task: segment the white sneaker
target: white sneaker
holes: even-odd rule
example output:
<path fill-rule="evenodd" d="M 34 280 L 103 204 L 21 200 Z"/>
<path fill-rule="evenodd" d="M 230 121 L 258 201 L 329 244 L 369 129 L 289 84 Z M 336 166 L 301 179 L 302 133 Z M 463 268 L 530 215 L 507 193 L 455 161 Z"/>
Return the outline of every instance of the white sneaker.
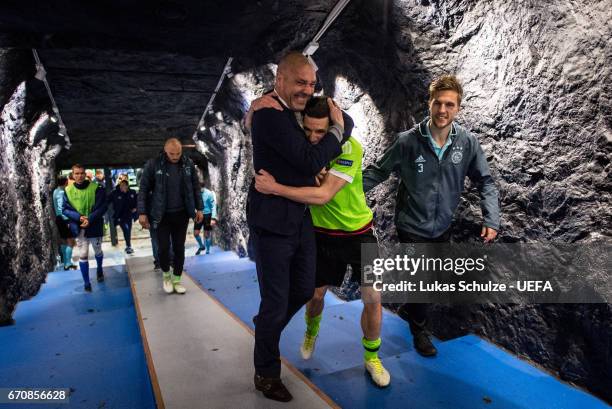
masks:
<path fill-rule="evenodd" d="M 174 291 L 178 294 L 185 294 L 186 290 L 186 289 L 179 281 L 178 283 L 174 283 L 173 286 Z"/>
<path fill-rule="evenodd" d="M 388 371 L 383 367 L 382 363 L 379 358 L 371 360 L 365 360 L 365 368 L 369 373 L 373 382 L 379 387 L 385 387 L 389 385 L 390 381 L 390 375 Z"/>
<path fill-rule="evenodd" d="M 171 276 L 168 274 L 167 276 L 164 272 L 163 277 L 163 289 L 167 294 L 171 294 L 174 290 L 174 288 L 173 284 L 171 280 Z"/>
<path fill-rule="evenodd" d="M 305 332 L 303 342 L 300 348 L 301 355 L 304 360 L 309 360 L 314 352 L 317 336 L 312 336 Z"/>

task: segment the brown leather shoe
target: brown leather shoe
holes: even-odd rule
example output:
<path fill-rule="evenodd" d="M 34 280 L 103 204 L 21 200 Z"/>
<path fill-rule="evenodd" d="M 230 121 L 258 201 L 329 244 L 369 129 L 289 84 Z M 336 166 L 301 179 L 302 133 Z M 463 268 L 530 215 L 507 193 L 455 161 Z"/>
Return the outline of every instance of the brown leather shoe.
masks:
<path fill-rule="evenodd" d="M 413 336 L 413 343 L 416 350 L 421 356 L 428 357 L 432 357 L 437 354 L 437 350 L 431 341 L 428 333 L 424 330 L 416 332 Z"/>
<path fill-rule="evenodd" d="M 287 389 L 282 382 L 280 378 L 265 378 L 256 374 L 255 373 L 254 380 L 255 388 L 263 393 L 266 398 L 282 402 L 287 402 L 291 401 L 293 397 Z"/>

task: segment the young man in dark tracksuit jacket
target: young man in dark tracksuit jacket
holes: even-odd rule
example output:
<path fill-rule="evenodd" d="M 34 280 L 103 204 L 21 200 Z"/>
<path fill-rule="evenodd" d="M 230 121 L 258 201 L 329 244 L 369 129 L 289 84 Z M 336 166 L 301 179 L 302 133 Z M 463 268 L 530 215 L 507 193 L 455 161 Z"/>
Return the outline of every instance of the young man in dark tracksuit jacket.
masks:
<path fill-rule="evenodd" d="M 311 218 L 307 206 L 278 196 L 260 194 L 252 184 L 249 191 L 247 218 L 255 251 L 255 257 L 261 297 L 259 312 L 255 320 L 255 386 L 268 398 L 280 401 L 288 401 L 293 398 L 280 379 L 281 368 L 279 346 L 281 332 L 295 313 L 313 296 L 315 285 L 315 243 Z M 306 139 L 296 117 L 313 93 L 316 80 L 314 68 L 302 54 L 293 52 L 285 56 L 279 65 L 275 85 L 276 96 L 286 109 L 280 111 L 273 109 L 263 109 L 254 113 L 252 126 L 253 160 L 255 171 L 265 169 L 281 183 L 293 186 L 314 186 L 315 176 L 333 158 L 340 154 L 343 129 L 342 113 L 335 105 L 332 118 L 335 123 L 318 145 L 311 145 Z"/>
<path fill-rule="evenodd" d="M 449 229 L 462 192 L 466 175 L 478 187 L 484 221 L 481 236 L 485 242 L 493 241 L 501 224 L 497 189 L 491 176 L 485 155 L 477 139 L 462 127 L 453 122 L 460 108 L 462 87 L 454 76 L 447 75 L 434 80 L 429 87 L 430 97 L 429 101 L 430 117 L 408 131 L 400 133 L 395 141 L 377 162 L 367 167 L 363 173 L 364 192 L 368 191 L 388 178 L 391 172 L 397 172 L 400 178 L 397 195 L 395 222 L 400 242 L 423 243 L 449 242 L 450 238 Z M 416 350 L 424 356 L 434 356 L 437 352 L 425 330 L 427 304 L 403 304 L 397 314 L 409 322 Z"/>
<path fill-rule="evenodd" d="M 134 190 L 129 188 L 129 184 L 127 180 L 122 180 L 112 192 L 109 198 L 109 203 L 113 204 L 113 221 L 114 225 L 119 225 L 123 233 L 126 244 L 125 252 L 132 255 L 133 251 L 131 247 L 131 233 L 132 223 L 137 217 L 137 194 Z"/>
<path fill-rule="evenodd" d="M 150 228 L 157 229 L 158 247 L 158 254 L 163 276 L 163 289 L 168 294 L 175 292 L 179 294 L 184 294 L 186 290 L 180 281 L 183 270 L 186 234 L 189 218 L 193 218 L 197 224 L 203 219 L 203 208 L 197 171 L 192 161 L 182 154 L 182 146 L 179 140 L 175 138 L 171 138 L 166 141 L 163 152 L 156 158 L 149 160 L 145 165 L 141 179 L 138 200 L 139 223 L 146 229 Z M 169 255 L 170 241 L 172 244 L 174 256 L 172 274 L 170 270 L 170 259 Z"/>

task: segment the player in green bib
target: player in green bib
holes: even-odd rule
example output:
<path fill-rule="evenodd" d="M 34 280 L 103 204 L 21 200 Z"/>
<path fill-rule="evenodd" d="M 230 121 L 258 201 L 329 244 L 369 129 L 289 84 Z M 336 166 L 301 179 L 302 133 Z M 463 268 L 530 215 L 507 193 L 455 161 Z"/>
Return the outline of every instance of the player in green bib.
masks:
<path fill-rule="evenodd" d="M 314 351 L 324 306 L 324 297 L 329 286 L 340 286 L 344 280 L 347 264 L 351 264 L 352 272 L 351 280 L 361 283 L 362 274 L 361 243 L 378 244 L 372 228 L 373 214 L 367 205 L 362 185 L 362 164 L 363 148 L 355 138 L 351 137 L 343 145 L 342 154 L 333 160 L 321 173 L 318 178 L 319 186 L 307 187 L 295 187 L 282 185 L 276 182 L 273 176 L 263 170 L 256 177 L 256 188 L 260 193 L 277 195 L 309 205 L 316 236 L 317 251 L 315 296 L 306 304 L 306 330 L 301 348 L 301 354 L 304 359 L 309 359 Z M 362 344 L 364 348 L 364 364 L 376 386 L 384 387 L 390 384 L 390 376 L 378 357 L 378 352 L 381 343 L 380 332 L 382 317 L 380 294 L 371 287 L 361 285 L 361 294 L 364 307 L 361 318 L 361 324 L 363 332 Z M 307 104 L 304 112 L 303 125 L 305 133 L 311 143 L 316 144 L 326 133 L 330 122 L 328 105 L 325 97 L 313 97 Z"/>
<path fill-rule="evenodd" d="M 92 292 L 89 276 L 89 245 L 91 244 L 94 250 L 97 267 L 97 282 L 104 282 L 102 241 L 103 237 L 103 217 L 107 208 L 104 189 L 96 183 L 86 179 L 85 169 L 81 164 L 76 164 L 71 168 L 75 183 L 65 189 L 62 207 L 62 213 L 68 220 L 69 227 L 76 240 L 79 253 L 79 265 L 83 278 L 85 291 Z"/>

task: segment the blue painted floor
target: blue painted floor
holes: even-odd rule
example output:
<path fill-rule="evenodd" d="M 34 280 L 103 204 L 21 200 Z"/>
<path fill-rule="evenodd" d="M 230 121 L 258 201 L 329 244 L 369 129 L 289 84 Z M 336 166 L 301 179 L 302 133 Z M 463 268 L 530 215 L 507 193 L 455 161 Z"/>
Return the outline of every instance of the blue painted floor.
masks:
<path fill-rule="evenodd" d="M 0 328 L 0 387 L 7 388 L 31 387 L 60 388 L 73 388 L 69 405 L 54 405 L 0 404 L 0 408 L 56 407 L 61 408 L 155 408 L 154 400 L 130 286 L 124 266 L 105 267 L 106 279 L 104 283 L 95 283 L 95 268 L 93 272 L 93 293 L 84 293 L 81 275 L 78 271 L 58 271 L 49 273 L 46 282 L 34 298 L 19 303 L 14 315 L 16 325 Z"/>
<path fill-rule="evenodd" d="M 310 361 L 303 361 L 298 353 L 304 330 L 303 311 L 299 312 L 284 331 L 281 343 L 281 354 L 339 405 L 346 408 L 408 408 L 585 409 L 610 407 L 588 394 L 564 383 L 480 338 L 467 336 L 445 342 L 435 341 L 440 353 L 437 358 L 423 358 L 414 351 L 407 325 L 394 314 L 385 311 L 380 355 L 392 378 L 391 386 L 380 390 L 371 383 L 363 368 L 360 322 L 361 301 L 345 302 L 328 294 L 315 354 Z M 0 328 L 0 387 L 18 387 L 73 388 L 69 405 L 48 405 L 44 407 L 97 408 L 154 408 L 155 404 L 129 283 L 123 266 L 106 267 L 107 280 L 104 284 L 93 283 L 93 294 L 84 293 L 79 272 L 52 272 L 38 294 L 33 299 L 19 303 L 15 315 L 16 325 Z M 259 292 L 254 263 L 230 253 L 214 249 L 213 254 L 186 258 L 186 268 L 190 275 L 250 327 L 259 305 Z M 0 405 L 0 407 L 24 408 L 28 405 Z"/>
<path fill-rule="evenodd" d="M 480 338 L 471 335 L 444 342 L 435 341 L 440 354 L 434 358 L 423 358 L 414 351 L 408 326 L 394 314 L 384 311 L 381 349 L 379 355 L 392 377 L 391 386 L 381 390 L 372 384 L 363 367 L 363 352 L 359 322 L 362 305 L 360 301 L 344 302 L 332 295 L 328 295 L 314 357 L 306 362 L 300 358 L 299 349 L 304 330 L 303 310 L 297 313 L 284 332 L 281 341 L 281 353 L 292 364 L 304 373 L 312 382 L 341 406 L 347 408 L 402 408 L 469 409 L 479 408 L 502 409 L 584 409 L 609 408 L 606 404 L 590 395 L 564 383 Z M 230 253 L 217 251 L 212 254 L 186 258 L 186 268 L 190 275 L 249 326 L 253 327 L 251 319 L 257 312 L 260 298 L 254 263 Z"/>

